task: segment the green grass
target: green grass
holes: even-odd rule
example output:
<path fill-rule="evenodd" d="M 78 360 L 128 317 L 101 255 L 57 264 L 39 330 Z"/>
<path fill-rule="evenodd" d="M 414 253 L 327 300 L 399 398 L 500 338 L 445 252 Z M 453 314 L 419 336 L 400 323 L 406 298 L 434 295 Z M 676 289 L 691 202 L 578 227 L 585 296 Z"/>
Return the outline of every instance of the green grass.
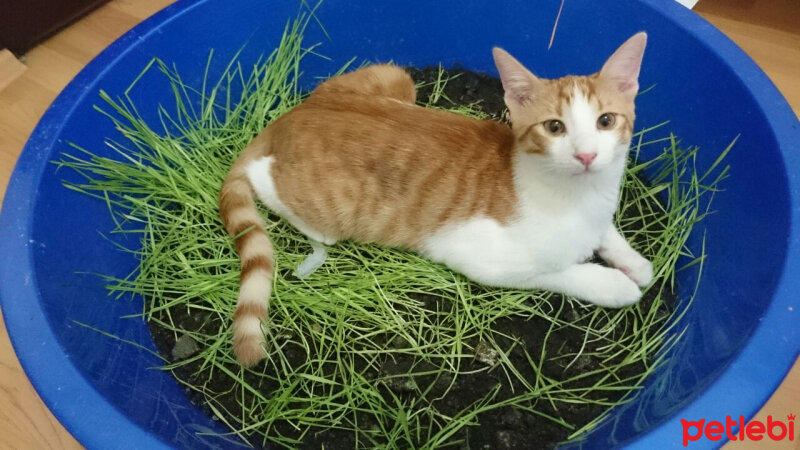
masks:
<path fill-rule="evenodd" d="M 549 293 L 485 288 L 411 252 L 345 241 L 329 248 L 326 264 L 303 281 L 289 275 L 312 250 L 306 239 L 285 222 L 270 215 L 266 224 L 278 258 L 267 337 L 269 354 L 266 365 L 248 371 L 236 365 L 231 352 L 231 321 L 238 289 L 239 261 L 217 215 L 217 192 L 232 161 L 259 130 L 303 99 L 297 84 L 303 59 L 314 51 L 303 46 L 302 35 L 312 15 L 306 15 L 288 25 L 276 51 L 252 67 L 243 67 L 235 58 L 216 81 L 206 76 L 202 86 L 186 86 L 175 68 L 155 58 L 119 97 L 101 91 L 104 106 L 96 108 L 114 122 L 124 140 L 107 142 L 114 157 L 100 157 L 76 145 L 56 163 L 85 175 L 86 181 L 65 186 L 105 202 L 117 225 L 113 232 L 140 235 L 141 248 L 125 249 L 141 261 L 137 270 L 124 279 L 107 278 L 109 291 L 120 296 L 137 293 L 145 299 L 142 314 L 154 325 L 171 332 L 175 339 L 188 333 L 201 350 L 186 360 L 164 364 L 182 382 L 205 399 L 212 411 L 238 435 L 247 436 L 257 445 L 267 441 L 291 448 L 300 440 L 329 427 L 350 434 L 360 446 L 434 448 L 463 439 L 463 429 L 479 422 L 480 414 L 513 407 L 561 427 L 570 438 L 579 438 L 603 419 L 610 408 L 632 398 L 681 334 L 679 319 L 692 300 L 675 309 L 669 302 L 679 264 L 702 265 L 705 254 L 693 254 L 685 245 L 693 226 L 709 213 L 710 198 L 728 171 L 717 164 L 700 173 L 695 166 L 696 148 L 682 148 L 673 136 L 663 136 L 663 126 L 637 131 L 632 147 L 634 157 L 645 150 L 656 157 L 631 165 L 625 176 L 618 219 L 621 230 L 654 265 L 657 276 L 644 303 L 620 311 L 591 307 Z M 130 95 L 145 72 L 159 71 L 174 92 L 175 109 L 160 108 L 160 124 L 145 124 L 136 109 L 153 105 L 134 105 Z M 466 407 L 454 412 L 439 406 L 461 377 L 487 377 L 506 379 L 511 389 L 492 384 Z M 503 326 L 510 320 L 538 325 L 540 342 L 526 342 Z M 567 412 L 578 406 L 598 411 L 591 422 L 572 423 Z M 387 373 L 386 367 L 391 361 L 408 365 L 408 374 Z M 475 362 L 476 348 L 496 359 L 492 365 Z M 579 342 L 564 342 L 563 334 L 582 336 Z M 386 387 L 404 383 L 407 395 Z M 189 330 L 178 326 L 188 319 L 196 325 Z M 651 175 L 649 184 L 637 176 L 647 171 Z M 475 109 L 467 107 L 461 113 L 476 115 Z"/>

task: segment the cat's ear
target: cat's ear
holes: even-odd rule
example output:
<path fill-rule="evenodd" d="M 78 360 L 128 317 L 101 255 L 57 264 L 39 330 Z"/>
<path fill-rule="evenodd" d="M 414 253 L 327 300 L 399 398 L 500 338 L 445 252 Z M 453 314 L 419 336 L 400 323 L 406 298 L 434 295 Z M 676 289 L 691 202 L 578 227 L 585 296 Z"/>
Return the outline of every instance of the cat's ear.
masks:
<path fill-rule="evenodd" d="M 506 51 L 498 47 L 493 47 L 493 57 L 501 79 L 505 94 L 506 102 L 512 101 L 521 106 L 528 102 L 532 97 L 537 88 L 541 85 L 541 81 L 518 61 Z"/>
<path fill-rule="evenodd" d="M 647 40 L 647 34 L 644 32 L 639 32 L 631 37 L 616 50 L 608 59 L 605 63 L 600 72 L 601 77 L 609 81 L 623 94 L 632 98 L 635 97 L 639 87 L 638 80 L 644 52 Z"/>

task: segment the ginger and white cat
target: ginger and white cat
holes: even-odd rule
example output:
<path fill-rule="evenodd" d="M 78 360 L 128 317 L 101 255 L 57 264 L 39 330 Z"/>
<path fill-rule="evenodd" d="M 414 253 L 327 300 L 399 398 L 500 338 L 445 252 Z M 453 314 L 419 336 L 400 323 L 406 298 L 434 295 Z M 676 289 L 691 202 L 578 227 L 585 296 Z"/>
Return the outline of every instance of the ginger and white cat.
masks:
<path fill-rule="evenodd" d="M 415 105 L 415 85 L 403 69 L 389 65 L 375 65 L 323 81 L 301 105 L 274 121 L 254 139 L 233 165 L 220 192 L 220 214 L 228 233 L 236 238 L 236 248 L 242 262 L 240 291 L 234 319 L 234 350 L 239 363 L 250 366 L 264 357 L 262 321 L 266 319 L 274 269 L 272 247 L 255 206 L 253 192 L 268 207 L 313 240 L 330 245 L 344 238 L 412 249 L 485 285 L 511 288 L 551 290 L 606 307 L 621 307 L 637 302 L 652 278 L 652 265 L 626 242 L 612 223 L 634 124 L 634 102 L 647 35 L 640 33 L 630 38 L 610 57 L 598 73 L 588 76 L 568 76 L 553 80 L 538 78 L 502 49 L 494 48 L 494 59 L 501 78 L 512 127 L 490 120 L 480 121 Z M 595 252 L 612 267 L 586 262 Z"/>

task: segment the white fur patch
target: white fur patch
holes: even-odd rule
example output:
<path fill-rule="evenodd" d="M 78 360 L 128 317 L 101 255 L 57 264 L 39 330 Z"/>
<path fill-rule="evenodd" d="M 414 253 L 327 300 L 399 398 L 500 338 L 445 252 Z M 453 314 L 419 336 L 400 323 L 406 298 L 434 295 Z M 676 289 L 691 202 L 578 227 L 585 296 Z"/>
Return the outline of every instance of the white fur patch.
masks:
<path fill-rule="evenodd" d="M 487 285 L 523 289 L 544 289 L 575 296 L 583 300 L 605 307 L 621 307 L 637 302 L 642 295 L 635 283 L 619 270 L 582 262 L 589 257 L 603 235 L 596 224 L 592 224 L 579 214 L 568 214 L 559 218 L 553 217 L 525 218 L 516 223 L 504 226 L 493 220 L 484 218 L 476 218 L 442 228 L 424 242 L 424 253 L 432 259 L 444 263 L 474 280 Z"/>
<path fill-rule="evenodd" d="M 601 145 L 596 141 L 599 135 L 596 124 L 600 112 L 595 110 L 583 93 L 583 91 L 576 86 L 573 90 L 571 103 L 568 112 L 567 118 L 569 125 L 567 133 L 572 139 L 573 146 L 577 153 L 598 152 Z"/>
<path fill-rule="evenodd" d="M 536 287 L 533 281 L 536 275 L 560 271 L 591 256 L 593 249 L 599 245 L 605 224 L 594 223 L 602 218 L 569 210 L 557 212 L 542 210 L 528 210 L 530 214 L 525 214 L 518 220 L 505 226 L 492 219 L 484 218 L 475 218 L 456 224 L 443 227 L 423 242 L 424 252 L 429 258 L 443 263 L 475 280 L 488 285 L 522 288 Z M 610 220 L 610 215 L 603 214 L 606 220 Z"/>
<path fill-rule="evenodd" d="M 475 280 L 488 285 L 498 285 L 500 280 L 504 279 L 510 282 L 517 277 L 520 283 L 536 269 L 534 258 L 530 258 L 523 242 L 516 242 L 514 233 L 493 219 L 478 217 L 455 224 L 445 226 L 423 241 L 423 253 L 432 260 L 441 262 Z"/>

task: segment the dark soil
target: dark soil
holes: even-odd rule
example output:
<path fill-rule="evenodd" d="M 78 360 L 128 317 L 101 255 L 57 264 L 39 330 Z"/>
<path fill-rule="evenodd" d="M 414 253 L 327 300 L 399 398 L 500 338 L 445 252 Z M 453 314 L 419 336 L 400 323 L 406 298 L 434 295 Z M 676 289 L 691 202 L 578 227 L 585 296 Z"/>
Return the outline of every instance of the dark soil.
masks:
<path fill-rule="evenodd" d="M 453 69 L 444 71 L 444 79 L 450 78 L 445 85 L 443 94 L 435 106 L 449 109 L 465 105 L 470 105 L 496 119 L 504 120 L 504 113 L 506 109 L 503 97 L 503 88 L 499 79 L 487 75 L 459 69 Z M 406 69 L 417 83 L 424 83 L 418 88 L 417 95 L 418 102 L 423 104 L 427 103 L 433 91 L 433 84 L 439 76 L 439 67 L 428 67 L 423 69 L 411 68 Z"/>
<path fill-rule="evenodd" d="M 500 370 L 485 370 L 496 357 L 483 342 L 471 341 L 464 344 L 476 354 L 474 359 L 462 365 L 462 372 L 451 386 L 452 375 L 445 373 L 436 377 L 424 374 L 429 364 L 410 357 L 386 357 L 378 371 L 366 368 L 367 376 L 376 377 L 394 374 L 402 376 L 381 384 L 380 390 L 383 395 L 403 398 L 425 395 L 431 405 L 444 415 L 453 416 L 498 388 L 494 401 L 502 401 L 525 389 L 520 383 Z M 478 424 L 463 429 L 451 440 L 458 443 L 451 447 L 465 449 L 522 449 L 551 448 L 564 441 L 570 433 L 568 429 L 550 420 L 524 410 L 510 407 L 503 407 L 478 416 Z M 495 341 L 503 348 L 510 349 L 509 358 L 529 382 L 535 384 L 537 376 L 530 367 L 526 354 L 537 355 L 544 351 L 551 355 L 579 353 L 584 340 L 584 334 L 571 328 L 551 330 L 550 322 L 544 319 L 519 317 L 500 320 L 494 324 Z M 447 75 L 461 74 L 446 84 L 445 97 L 438 105 L 444 107 L 471 104 L 494 118 L 502 121 L 504 108 L 502 88 L 498 79 L 460 70 L 448 70 Z M 174 374 L 187 383 L 221 394 L 214 399 L 215 406 L 229 415 L 228 419 L 235 423 L 240 412 L 238 402 L 241 391 L 233 388 L 231 379 L 223 374 L 209 378 L 208 372 L 199 372 L 199 363 L 190 363 L 177 369 Z M 542 375 L 556 379 L 566 379 L 600 364 L 592 351 L 602 343 L 588 343 L 577 360 L 551 358 L 541 369 Z M 318 449 L 348 449 L 370 445 L 363 437 L 359 442 L 352 431 L 321 428 L 319 432 L 306 434 L 299 448 Z M 159 350 L 170 361 L 184 359 L 197 351 L 196 344 L 188 337 L 175 336 L 174 332 L 159 327 L 156 321 L 150 321 L 150 328 Z M 578 426 L 588 423 L 602 412 L 602 407 L 589 404 L 551 404 L 542 400 L 535 405 L 539 411 Z M 204 330 L 213 333 L 228 326 L 206 316 L 190 315 L 184 306 L 170 310 L 171 322 L 188 331 Z M 576 323 L 588 321 L 584 311 L 573 308 L 556 296 L 553 301 L 553 314 Z M 411 295 L 432 311 L 447 314 L 451 308 L 449 301 L 431 293 Z M 433 82 L 438 74 L 438 68 L 408 69 L 417 81 Z M 284 351 L 291 363 L 300 365 L 307 357 L 303 350 L 287 347 Z M 187 388 L 187 394 L 192 401 L 213 416 L 203 394 Z M 364 413 L 353 413 L 360 428 L 367 430 L 374 426 L 374 417 Z M 643 364 L 637 363 L 625 367 L 617 374 L 621 377 L 636 376 L 644 371 Z M 249 381 L 268 395 L 272 388 L 261 378 L 254 376 Z M 288 424 L 279 424 L 272 430 L 288 437 L 297 432 Z M 601 392 L 595 398 L 618 399 L 625 393 Z M 431 91 L 429 87 L 420 89 L 418 95 L 420 102 L 425 102 Z M 650 309 L 655 289 L 642 300 L 645 309 Z M 590 386 L 598 381 L 594 376 L 580 380 L 580 386 Z M 632 330 L 614 330 L 613 335 L 622 336 Z M 261 445 L 261 437 L 254 437 L 250 442 L 255 446 Z M 406 342 L 392 342 L 393 346 L 402 348 Z M 449 387 L 448 394 L 439 400 Z M 664 308 L 663 315 L 671 313 Z M 380 443 L 381 437 L 372 437 Z M 603 327 L 598 322 L 593 327 Z"/>

